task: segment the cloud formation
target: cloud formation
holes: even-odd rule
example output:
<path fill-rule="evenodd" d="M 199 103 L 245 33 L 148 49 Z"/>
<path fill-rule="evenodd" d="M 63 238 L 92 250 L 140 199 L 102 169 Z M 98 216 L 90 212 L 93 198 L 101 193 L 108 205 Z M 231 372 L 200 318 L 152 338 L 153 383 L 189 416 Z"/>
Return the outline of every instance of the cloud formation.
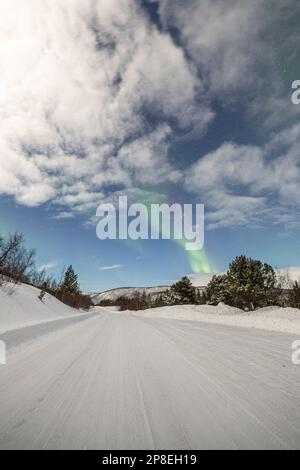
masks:
<path fill-rule="evenodd" d="M 99 267 L 98 270 L 101 271 L 111 270 L 120 269 L 126 267 L 125 265 L 121 264 L 113 264 L 115 265 L 105 266 Z"/>
<path fill-rule="evenodd" d="M 246 0 L 200 0 L 188 0 L 183 4 L 181 0 L 160 0 L 160 14 L 162 23 L 166 29 L 171 25 L 176 27 L 180 38 L 184 46 L 199 68 L 205 75 L 214 94 L 226 91 L 233 90 L 249 85 L 249 80 L 253 80 L 253 74 L 248 73 L 257 59 L 256 47 L 260 40 L 259 35 L 266 26 L 265 9 L 265 0 L 254 0 L 250 2 Z"/>
<path fill-rule="evenodd" d="M 49 262 L 40 266 L 39 265 L 38 272 L 47 271 L 54 268 L 58 267 L 58 262 L 56 261 L 53 261 Z"/>
<path fill-rule="evenodd" d="M 298 0 L 184 0 L 158 0 L 161 23 L 166 31 L 170 28 L 177 31 L 178 41 L 203 78 L 209 96 L 223 104 L 238 105 L 253 119 L 257 119 L 269 131 L 287 124 L 290 119 L 299 119 L 299 108 L 287 106 L 290 92 L 290 84 L 297 74 L 297 67 L 292 65 L 299 63 L 299 31 L 296 18 L 300 16 L 300 4 Z M 288 74 L 294 70 L 295 75 L 288 82 Z"/>
<path fill-rule="evenodd" d="M 0 194 L 12 197 L 20 204 L 33 207 L 48 203 L 55 206 L 54 219 L 66 219 L 78 214 L 88 215 L 89 221 L 98 204 L 108 199 L 113 201 L 122 193 L 148 200 L 153 186 L 161 202 L 166 196 L 158 185 L 172 186 L 173 193 L 182 189 L 202 197 L 209 208 L 208 217 L 210 228 L 258 222 L 262 219 L 289 225 L 294 223 L 300 187 L 297 144 L 300 138 L 298 126 L 300 107 L 290 105 L 290 87 L 280 75 L 285 73 L 283 62 L 296 63 L 299 40 L 298 28 L 288 27 L 300 11 L 299 0 L 175 0 L 159 0 L 159 21 L 155 22 L 143 4 L 152 3 L 133 0 L 11 0 L 0 4 L 0 58 L 1 70 L 0 93 Z M 263 144 L 243 145 L 228 140 L 189 167 L 189 160 L 180 162 L 180 172 L 171 154 L 173 143 L 187 136 L 199 142 L 220 109 L 238 104 L 238 112 L 248 113 L 267 135 Z M 276 130 L 276 137 L 270 132 Z"/>
<path fill-rule="evenodd" d="M 134 0 L 70 0 L 67 4 L 62 0 L 13 0 L 0 3 L 0 52 L 1 74 L 0 103 L 1 134 L 0 143 L 0 193 L 14 196 L 19 203 L 29 206 L 36 206 L 49 201 L 69 207 L 74 211 L 87 211 L 104 197 L 103 193 L 112 186 L 128 187 L 138 178 L 147 183 L 157 182 L 155 168 L 160 167 L 159 177 L 161 181 L 176 179 L 177 175 L 170 167 L 167 160 L 168 139 L 172 137 L 172 125 L 187 132 L 196 127 L 202 133 L 214 115 L 203 97 L 202 82 L 180 48 L 176 46 L 169 34 L 160 32 Z"/>
<path fill-rule="evenodd" d="M 300 161 L 299 154 L 300 124 L 296 124 L 289 130 L 285 130 L 275 136 L 263 147 L 236 144 L 232 142 L 226 142 L 214 151 L 202 157 L 186 171 L 185 183 L 188 191 L 192 192 L 201 196 L 203 202 L 207 205 L 208 211 L 206 219 L 209 223 L 208 228 L 217 228 L 238 225 L 257 225 L 268 221 L 276 224 L 281 223 L 287 226 L 292 226 L 298 223 L 298 202 L 300 198 Z"/>

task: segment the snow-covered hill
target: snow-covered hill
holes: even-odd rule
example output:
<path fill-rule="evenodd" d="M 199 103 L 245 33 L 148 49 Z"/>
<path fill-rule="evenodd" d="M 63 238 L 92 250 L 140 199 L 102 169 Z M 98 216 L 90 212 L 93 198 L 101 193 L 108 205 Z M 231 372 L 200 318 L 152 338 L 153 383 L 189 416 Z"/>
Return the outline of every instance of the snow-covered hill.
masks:
<path fill-rule="evenodd" d="M 221 274 L 225 274 L 223 273 L 201 273 L 199 274 L 193 274 L 189 276 L 190 279 L 194 287 L 196 287 L 203 288 L 207 286 L 209 282 L 212 278 L 214 274 L 218 275 Z"/>
<path fill-rule="evenodd" d="M 152 287 L 128 287 L 116 288 L 109 290 L 97 293 L 93 293 L 89 292 L 85 294 L 90 296 L 94 305 L 98 304 L 102 301 L 114 301 L 120 297 L 123 296 L 130 298 L 137 294 L 137 293 L 142 294 L 146 291 L 146 294 L 151 296 L 153 299 L 166 291 L 171 286 L 154 286 Z M 192 283 L 195 287 L 202 288 L 206 287 L 211 278 L 212 278 L 213 274 L 203 274 L 199 275 L 193 275 L 189 276 Z"/>
<path fill-rule="evenodd" d="M 93 303 L 95 305 L 99 304 L 102 301 L 114 301 L 120 297 L 123 296 L 130 298 L 138 293 L 142 294 L 144 292 L 154 298 L 166 291 L 170 286 L 157 286 L 155 287 L 129 287 L 117 288 L 102 292 L 98 293 L 88 293 L 90 296 Z"/>
<path fill-rule="evenodd" d="M 64 304 L 52 296 L 47 293 L 42 303 L 38 298 L 40 290 L 28 285 L 23 284 L 17 285 L 13 287 L 12 284 L 6 284 L 0 287 L 0 333 L 13 329 L 19 328 L 45 322 L 74 316 L 80 314 L 78 311 Z"/>
<path fill-rule="evenodd" d="M 147 295 L 149 295 L 154 298 L 166 291 L 170 286 L 156 286 L 154 287 L 128 287 L 116 288 L 102 292 L 91 293 L 87 293 L 91 298 L 94 305 L 98 304 L 102 301 L 114 301 L 121 296 L 125 296 L 129 298 L 133 297 L 137 293 L 141 294 L 145 291 Z M 225 273 L 223 271 L 218 273 L 207 273 L 193 274 L 189 276 L 193 286 L 203 290 L 207 285 L 213 276 L 215 274 L 220 275 Z M 292 282 L 300 280 L 300 267 L 288 267 L 286 268 L 275 269 L 278 279 L 283 277 L 286 281 L 288 280 Z"/>
<path fill-rule="evenodd" d="M 284 268 L 281 268 L 276 270 L 278 278 L 283 277 L 293 282 L 298 281 L 300 281 L 300 267 L 288 267 Z"/>

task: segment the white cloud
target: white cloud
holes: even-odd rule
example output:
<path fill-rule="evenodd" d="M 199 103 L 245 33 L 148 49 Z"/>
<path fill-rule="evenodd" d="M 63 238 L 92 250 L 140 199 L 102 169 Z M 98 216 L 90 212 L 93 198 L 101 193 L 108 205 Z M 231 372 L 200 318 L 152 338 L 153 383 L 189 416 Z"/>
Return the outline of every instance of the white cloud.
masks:
<path fill-rule="evenodd" d="M 245 146 L 230 142 L 225 143 L 217 149 L 201 158 L 186 171 L 185 184 L 188 191 L 201 196 L 201 202 L 205 204 L 207 208 L 206 219 L 208 223 L 208 228 L 215 228 L 239 225 L 256 225 L 263 224 L 268 221 L 277 224 L 284 224 L 290 227 L 298 223 L 298 212 L 297 208 L 300 195 L 300 177 L 299 158 L 300 123 L 287 131 L 281 132 L 263 147 L 251 146 Z"/>
<path fill-rule="evenodd" d="M 121 264 L 113 264 L 115 265 L 106 266 L 102 266 L 98 268 L 99 271 L 103 271 L 110 270 L 120 269 L 126 267 L 125 265 Z"/>
<path fill-rule="evenodd" d="M 65 211 L 61 211 L 53 215 L 52 218 L 57 220 L 70 219 L 74 218 L 74 214 L 70 212 Z"/>
<path fill-rule="evenodd" d="M 46 271 L 57 267 L 58 265 L 57 261 L 53 261 L 49 262 L 40 266 L 39 265 L 38 272 Z"/>
<path fill-rule="evenodd" d="M 160 5 L 160 18 L 165 30 L 176 27 L 180 43 L 199 71 L 210 95 L 224 105 L 238 105 L 254 119 L 258 119 L 265 130 L 272 130 L 276 127 L 284 127 L 292 119 L 299 118 L 300 107 L 287 106 L 290 99 L 290 88 L 287 84 L 287 78 L 293 71 L 293 64 L 300 62 L 298 57 L 299 31 L 294 21 L 300 15 L 300 4 L 298 0 L 171 0 L 158 0 Z"/>
<path fill-rule="evenodd" d="M 14 196 L 20 204 L 35 206 L 50 200 L 76 211 L 88 211 L 101 200 L 103 191 L 113 185 L 131 186 L 136 178 L 146 183 L 158 182 L 154 171 L 159 161 L 161 180 L 174 180 L 177 176 L 167 162 L 167 150 L 173 131 L 168 122 L 172 120 L 179 127 L 189 132 L 193 127 L 203 132 L 213 116 L 203 95 L 202 83 L 181 49 L 175 45 L 169 34 L 160 32 L 148 19 L 145 13 L 134 0 L 70 0 L 67 4 L 62 0 L 12 0 L 0 3 L 0 61 L 1 65 L 0 108 L 1 131 L 0 146 L 0 193 Z M 150 121 L 145 117 L 150 111 L 153 117 Z"/>
<path fill-rule="evenodd" d="M 59 219 L 72 217 L 76 214 L 92 214 L 100 203 L 109 200 L 115 201 L 119 194 L 150 198 L 144 189 L 164 182 L 182 184 L 182 176 L 168 160 L 170 146 L 177 134 L 202 136 L 214 116 L 209 100 L 216 99 L 223 104 L 237 100 L 262 121 L 267 121 L 270 128 L 278 125 L 282 130 L 286 119 L 293 121 L 299 115 L 300 107 L 285 104 L 282 81 L 278 76 L 278 56 L 269 34 L 272 30 L 280 33 L 283 12 L 288 21 L 299 8 L 299 0 L 185 0 L 160 0 L 160 14 L 163 30 L 158 29 L 135 0 L 12 0 L 0 3 L 0 194 L 12 195 L 21 205 L 34 206 L 49 202 L 56 206 L 53 217 Z M 262 147 L 227 143 L 202 158 L 185 172 L 185 183 L 188 190 L 204 197 L 209 202 L 208 227 L 256 223 L 263 218 L 292 225 L 295 217 L 289 210 L 300 195 L 298 157 L 299 128 L 290 124 L 290 129 L 280 132 Z M 289 31 L 288 39 L 283 38 L 284 51 L 292 51 L 299 43 L 298 32 Z M 176 45 L 168 31 L 170 27 L 177 28 Z"/>
<path fill-rule="evenodd" d="M 265 2 L 261 0 L 229 0 L 225 1 L 221 0 L 188 0 L 184 3 L 179 0 L 160 0 L 160 12 L 163 24 L 167 27 L 175 25 L 178 29 L 181 38 L 195 62 L 208 77 L 210 88 L 216 93 L 247 86 L 252 77 L 249 73 L 249 68 L 257 58 L 255 49 L 258 41 L 262 23 L 266 23 L 267 18 L 261 16 L 265 11 Z"/>

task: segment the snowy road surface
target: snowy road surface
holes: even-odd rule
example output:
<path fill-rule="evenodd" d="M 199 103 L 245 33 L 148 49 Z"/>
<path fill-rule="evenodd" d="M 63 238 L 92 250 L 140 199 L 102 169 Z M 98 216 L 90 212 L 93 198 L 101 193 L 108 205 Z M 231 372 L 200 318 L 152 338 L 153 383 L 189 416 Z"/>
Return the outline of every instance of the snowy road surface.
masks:
<path fill-rule="evenodd" d="M 1 340 L 5 341 L 6 346 L 7 350 L 14 348 L 24 343 L 35 340 L 35 339 L 53 332 L 66 326 L 78 323 L 84 321 L 94 315 L 93 313 L 91 314 L 84 314 L 61 319 L 57 320 L 53 320 L 20 328 L 7 331 L 0 335 Z"/>
<path fill-rule="evenodd" d="M 144 318 L 103 312 L 79 323 L 62 328 L 8 353 L 7 366 L 0 366 L 0 448 L 53 449 L 137 449 L 286 448 L 300 448 L 300 367 L 291 363 L 291 343 L 296 337 L 275 333 L 195 322 Z"/>

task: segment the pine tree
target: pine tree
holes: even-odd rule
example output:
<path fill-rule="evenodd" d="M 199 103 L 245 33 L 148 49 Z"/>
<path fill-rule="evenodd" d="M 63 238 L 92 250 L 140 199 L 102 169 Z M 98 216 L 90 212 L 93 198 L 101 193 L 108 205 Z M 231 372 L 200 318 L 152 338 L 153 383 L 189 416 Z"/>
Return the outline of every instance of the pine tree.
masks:
<path fill-rule="evenodd" d="M 61 290 L 67 293 L 74 294 L 79 292 L 79 290 L 78 277 L 73 268 L 71 264 L 66 271 L 65 273 L 63 282 L 61 286 Z"/>
<path fill-rule="evenodd" d="M 295 281 L 293 284 L 293 285 L 292 289 L 289 290 L 288 299 L 289 300 L 288 305 L 291 307 L 300 309 L 300 287 L 299 282 Z"/>
<path fill-rule="evenodd" d="M 206 288 L 205 293 L 208 299 L 209 303 L 216 304 L 223 302 L 229 305 L 248 310 L 253 310 L 258 307 L 262 307 L 268 305 L 278 303 L 279 292 L 276 288 L 276 276 L 273 268 L 269 265 L 258 260 L 252 259 L 242 255 L 237 257 L 230 263 L 229 268 L 226 274 L 213 277 Z"/>
<path fill-rule="evenodd" d="M 273 268 L 269 265 L 258 260 L 252 259 L 242 255 L 235 258 L 230 264 L 227 274 L 219 276 L 213 276 L 206 289 L 206 294 L 210 303 L 215 304 L 220 302 L 224 302 L 229 305 L 248 310 L 253 310 L 258 307 L 267 305 L 275 301 L 278 296 L 276 292 L 276 276 Z"/>
<path fill-rule="evenodd" d="M 179 297 L 179 303 L 184 304 L 196 303 L 196 294 L 195 289 L 192 284 L 188 277 L 185 276 L 179 281 L 171 286 L 171 292 Z"/>
<path fill-rule="evenodd" d="M 169 306 L 181 304 L 181 296 L 173 290 L 171 289 L 167 289 L 161 296 L 161 305 L 158 306 Z"/>
<path fill-rule="evenodd" d="M 228 288 L 228 282 L 227 275 L 214 275 L 208 284 L 205 291 L 205 295 L 206 295 L 210 304 L 216 305 L 221 302 L 230 304 L 230 298 Z"/>
<path fill-rule="evenodd" d="M 202 294 L 199 288 L 197 291 L 196 298 L 196 302 L 199 306 L 200 305 L 206 304 L 206 297 L 204 291 Z"/>
<path fill-rule="evenodd" d="M 162 294 L 161 294 L 157 296 L 154 301 L 153 306 L 155 308 L 164 306 L 163 298 Z"/>
<path fill-rule="evenodd" d="M 267 305 L 268 301 L 268 298 L 274 289 L 276 281 L 276 276 L 272 267 L 266 263 L 264 264 L 260 261 L 243 256 L 239 256 L 229 265 L 229 269 L 227 273 L 227 287 L 229 296 L 232 300 L 233 304 L 238 307 L 253 310 L 259 306 Z"/>
<path fill-rule="evenodd" d="M 39 295 L 38 298 L 41 302 L 43 302 L 46 294 L 46 283 L 43 283 L 43 285 Z"/>

